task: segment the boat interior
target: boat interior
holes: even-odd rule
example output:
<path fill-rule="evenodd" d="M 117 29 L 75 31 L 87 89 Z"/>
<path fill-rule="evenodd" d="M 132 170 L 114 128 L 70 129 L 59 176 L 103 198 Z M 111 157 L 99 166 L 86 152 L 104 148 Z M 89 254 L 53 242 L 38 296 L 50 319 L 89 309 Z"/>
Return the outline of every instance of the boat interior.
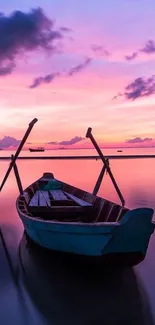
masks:
<path fill-rule="evenodd" d="M 116 204 L 112 202 L 99 197 L 80 189 L 62 182 L 58 181 L 54 178 L 53 174 L 45 173 L 42 178 L 41 178 L 26 189 L 23 194 L 18 197 L 17 204 L 20 211 L 24 214 L 28 216 L 45 220 L 49 220 L 72 222 L 82 222 L 86 223 L 97 222 L 119 222 L 128 210 L 128 209 Z"/>

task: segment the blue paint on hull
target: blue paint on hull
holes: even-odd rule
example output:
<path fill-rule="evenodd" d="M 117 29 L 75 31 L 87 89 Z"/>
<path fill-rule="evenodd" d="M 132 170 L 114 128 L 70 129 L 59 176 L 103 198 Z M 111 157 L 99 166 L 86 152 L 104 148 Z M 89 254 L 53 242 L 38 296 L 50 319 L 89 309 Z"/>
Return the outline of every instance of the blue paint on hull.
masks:
<path fill-rule="evenodd" d="M 142 208 L 130 211 L 125 215 L 120 223 L 89 223 L 85 224 L 81 223 L 64 223 L 41 220 L 29 217 L 23 214 L 18 210 L 21 219 L 27 234 L 34 242 L 43 247 L 49 249 L 64 252 L 72 253 L 80 255 L 93 256 L 101 256 L 116 253 L 142 252 L 145 256 L 151 234 L 154 230 L 154 225 L 152 222 L 153 209 Z"/>

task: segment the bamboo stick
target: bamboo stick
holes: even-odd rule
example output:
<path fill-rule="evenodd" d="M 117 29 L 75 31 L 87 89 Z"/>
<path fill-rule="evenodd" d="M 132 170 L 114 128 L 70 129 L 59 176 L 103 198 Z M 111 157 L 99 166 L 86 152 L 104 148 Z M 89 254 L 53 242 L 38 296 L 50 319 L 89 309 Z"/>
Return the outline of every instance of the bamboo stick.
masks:
<path fill-rule="evenodd" d="M 87 138 L 91 138 L 90 139 L 98 153 L 103 162 L 110 177 L 114 186 L 121 201 L 123 207 L 125 205 L 125 201 L 121 192 L 118 186 L 114 177 L 108 164 L 107 161 L 99 147 L 91 132 L 92 130 L 93 129 L 89 127 L 87 131 L 86 136 Z"/>
<path fill-rule="evenodd" d="M 35 123 L 38 121 L 37 118 L 34 118 L 29 124 L 29 126 L 20 144 L 19 145 L 19 146 L 12 160 L 4 178 L 0 187 L 0 191 L 1 191 L 10 173 L 12 168 L 14 165 L 17 158 L 29 135 Z"/>

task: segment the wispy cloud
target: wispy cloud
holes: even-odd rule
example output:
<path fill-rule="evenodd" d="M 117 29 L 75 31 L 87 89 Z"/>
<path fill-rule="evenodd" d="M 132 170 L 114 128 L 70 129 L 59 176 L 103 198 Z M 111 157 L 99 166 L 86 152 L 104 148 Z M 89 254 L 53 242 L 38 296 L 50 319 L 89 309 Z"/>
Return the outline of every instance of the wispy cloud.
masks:
<path fill-rule="evenodd" d="M 41 77 L 35 78 L 32 84 L 33 85 L 31 85 L 28 87 L 32 89 L 37 87 L 41 85 L 41 84 L 45 84 L 46 82 L 46 84 L 51 83 L 54 79 L 60 75 L 59 73 L 54 73 L 52 74 L 52 73 L 45 76 L 46 77 Z"/>
<path fill-rule="evenodd" d="M 72 32 L 74 31 L 70 28 L 63 26 L 59 28 L 61 29 L 60 30 L 64 32 Z"/>
<path fill-rule="evenodd" d="M 155 42 L 152 40 L 148 40 L 144 47 L 145 48 L 140 49 L 140 51 L 145 53 L 150 54 L 155 53 Z"/>
<path fill-rule="evenodd" d="M 48 144 L 55 145 L 59 143 L 56 141 L 52 141 L 47 143 Z"/>
<path fill-rule="evenodd" d="M 105 49 L 102 45 L 99 45 L 93 44 L 91 47 L 93 51 L 94 52 L 100 55 L 107 56 L 111 55 L 110 54 L 109 51 Z"/>
<path fill-rule="evenodd" d="M 85 138 L 77 136 L 76 136 L 70 140 L 66 141 L 68 140 L 65 140 L 58 143 L 61 145 L 72 145 L 77 143 L 83 140 L 84 138 L 85 140 Z"/>
<path fill-rule="evenodd" d="M 85 61 L 78 65 L 72 68 L 66 73 L 60 73 L 58 72 L 49 74 L 43 77 L 41 77 L 35 78 L 32 84 L 28 87 L 32 89 L 35 88 L 36 88 L 42 84 L 49 83 L 53 82 L 55 78 L 63 76 L 65 77 L 69 76 L 70 77 L 79 72 L 80 72 L 87 66 L 91 63 L 92 59 L 88 58 L 86 58 Z"/>
<path fill-rule="evenodd" d="M 15 61 L 20 54 L 20 58 L 25 55 L 25 52 L 31 52 L 35 50 L 40 49 L 51 51 L 51 53 L 55 52 L 56 48 L 54 41 L 64 38 L 63 33 L 69 29 L 66 27 L 61 27 L 61 29 L 54 29 L 54 22 L 46 17 L 46 16 L 41 8 L 36 8 L 38 9 L 33 9 L 27 13 L 18 10 L 13 12 L 8 16 L 7 16 L 0 12 L 0 75 L 6 75 L 12 72 L 15 67 Z"/>
<path fill-rule="evenodd" d="M 126 140 L 126 143 L 133 144 L 142 143 L 151 142 L 154 140 L 151 138 L 146 138 L 142 139 L 141 137 L 137 137 L 135 138 Z"/>
<path fill-rule="evenodd" d="M 125 59 L 129 61 L 133 60 L 138 57 L 138 56 L 141 52 L 145 53 L 149 55 L 155 53 L 155 42 L 152 40 L 148 40 L 144 46 L 143 48 L 139 49 L 131 54 L 132 55 L 127 55 L 126 54 Z"/>
<path fill-rule="evenodd" d="M 90 58 L 86 58 L 84 62 L 70 69 L 68 73 L 67 74 L 68 76 L 72 76 L 77 73 L 81 71 L 87 66 L 91 63 L 92 59 Z"/>
<path fill-rule="evenodd" d="M 65 140 L 58 142 L 59 141 L 54 141 L 48 142 L 48 144 L 57 145 L 64 145 L 68 146 L 69 145 L 73 145 L 85 139 L 84 137 L 76 136 L 70 140 Z"/>
<path fill-rule="evenodd" d="M 113 99 L 116 99 L 117 97 L 124 96 L 126 99 L 131 100 L 129 99 L 134 100 L 141 97 L 147 97 L 152 95 L 155 94 L 155 75 L 150 76 L 152 77 L 146 78 L 140 77 L 135 79 L 133 82 L 128 84 L 125 88 L 125 90 L 123 94 L 122 93 L 118 93 L 118 95 L 113 97 Z"/>
<path fill-rule="evenodd" d="M 138 52 L 134 52 L 130 55 L 126 55 L 125 58 L 128 62 L 129 61 L 133 60 L 138 56 Z"/>

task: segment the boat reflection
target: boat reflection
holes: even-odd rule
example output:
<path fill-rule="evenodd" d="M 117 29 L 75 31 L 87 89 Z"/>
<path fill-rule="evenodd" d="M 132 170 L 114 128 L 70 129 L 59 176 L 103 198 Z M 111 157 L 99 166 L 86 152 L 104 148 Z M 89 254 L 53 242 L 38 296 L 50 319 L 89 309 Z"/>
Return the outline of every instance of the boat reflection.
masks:
<path fill-rule="evenodd" d="M 23 235 L 19 250 L 19 254 L 20 270 L 25 287 L 33 303 L 50 324 L 81 324 L 97 325 L 104 324 L 109 325 L 116 324 L 135 324 L 140 325 L 149 324 L 153 324 L 151 314 L 145 293 L 142 286 L 139 282 L 133 269 L 129 268 L 122 270 L 117 269 L 109 270 L 102 267 L 89 266 L 83 263 L 77 263 L 68 258 L 63 254 L 49 252 L 37 247 L 29 239 L 24 233 Z"/>

